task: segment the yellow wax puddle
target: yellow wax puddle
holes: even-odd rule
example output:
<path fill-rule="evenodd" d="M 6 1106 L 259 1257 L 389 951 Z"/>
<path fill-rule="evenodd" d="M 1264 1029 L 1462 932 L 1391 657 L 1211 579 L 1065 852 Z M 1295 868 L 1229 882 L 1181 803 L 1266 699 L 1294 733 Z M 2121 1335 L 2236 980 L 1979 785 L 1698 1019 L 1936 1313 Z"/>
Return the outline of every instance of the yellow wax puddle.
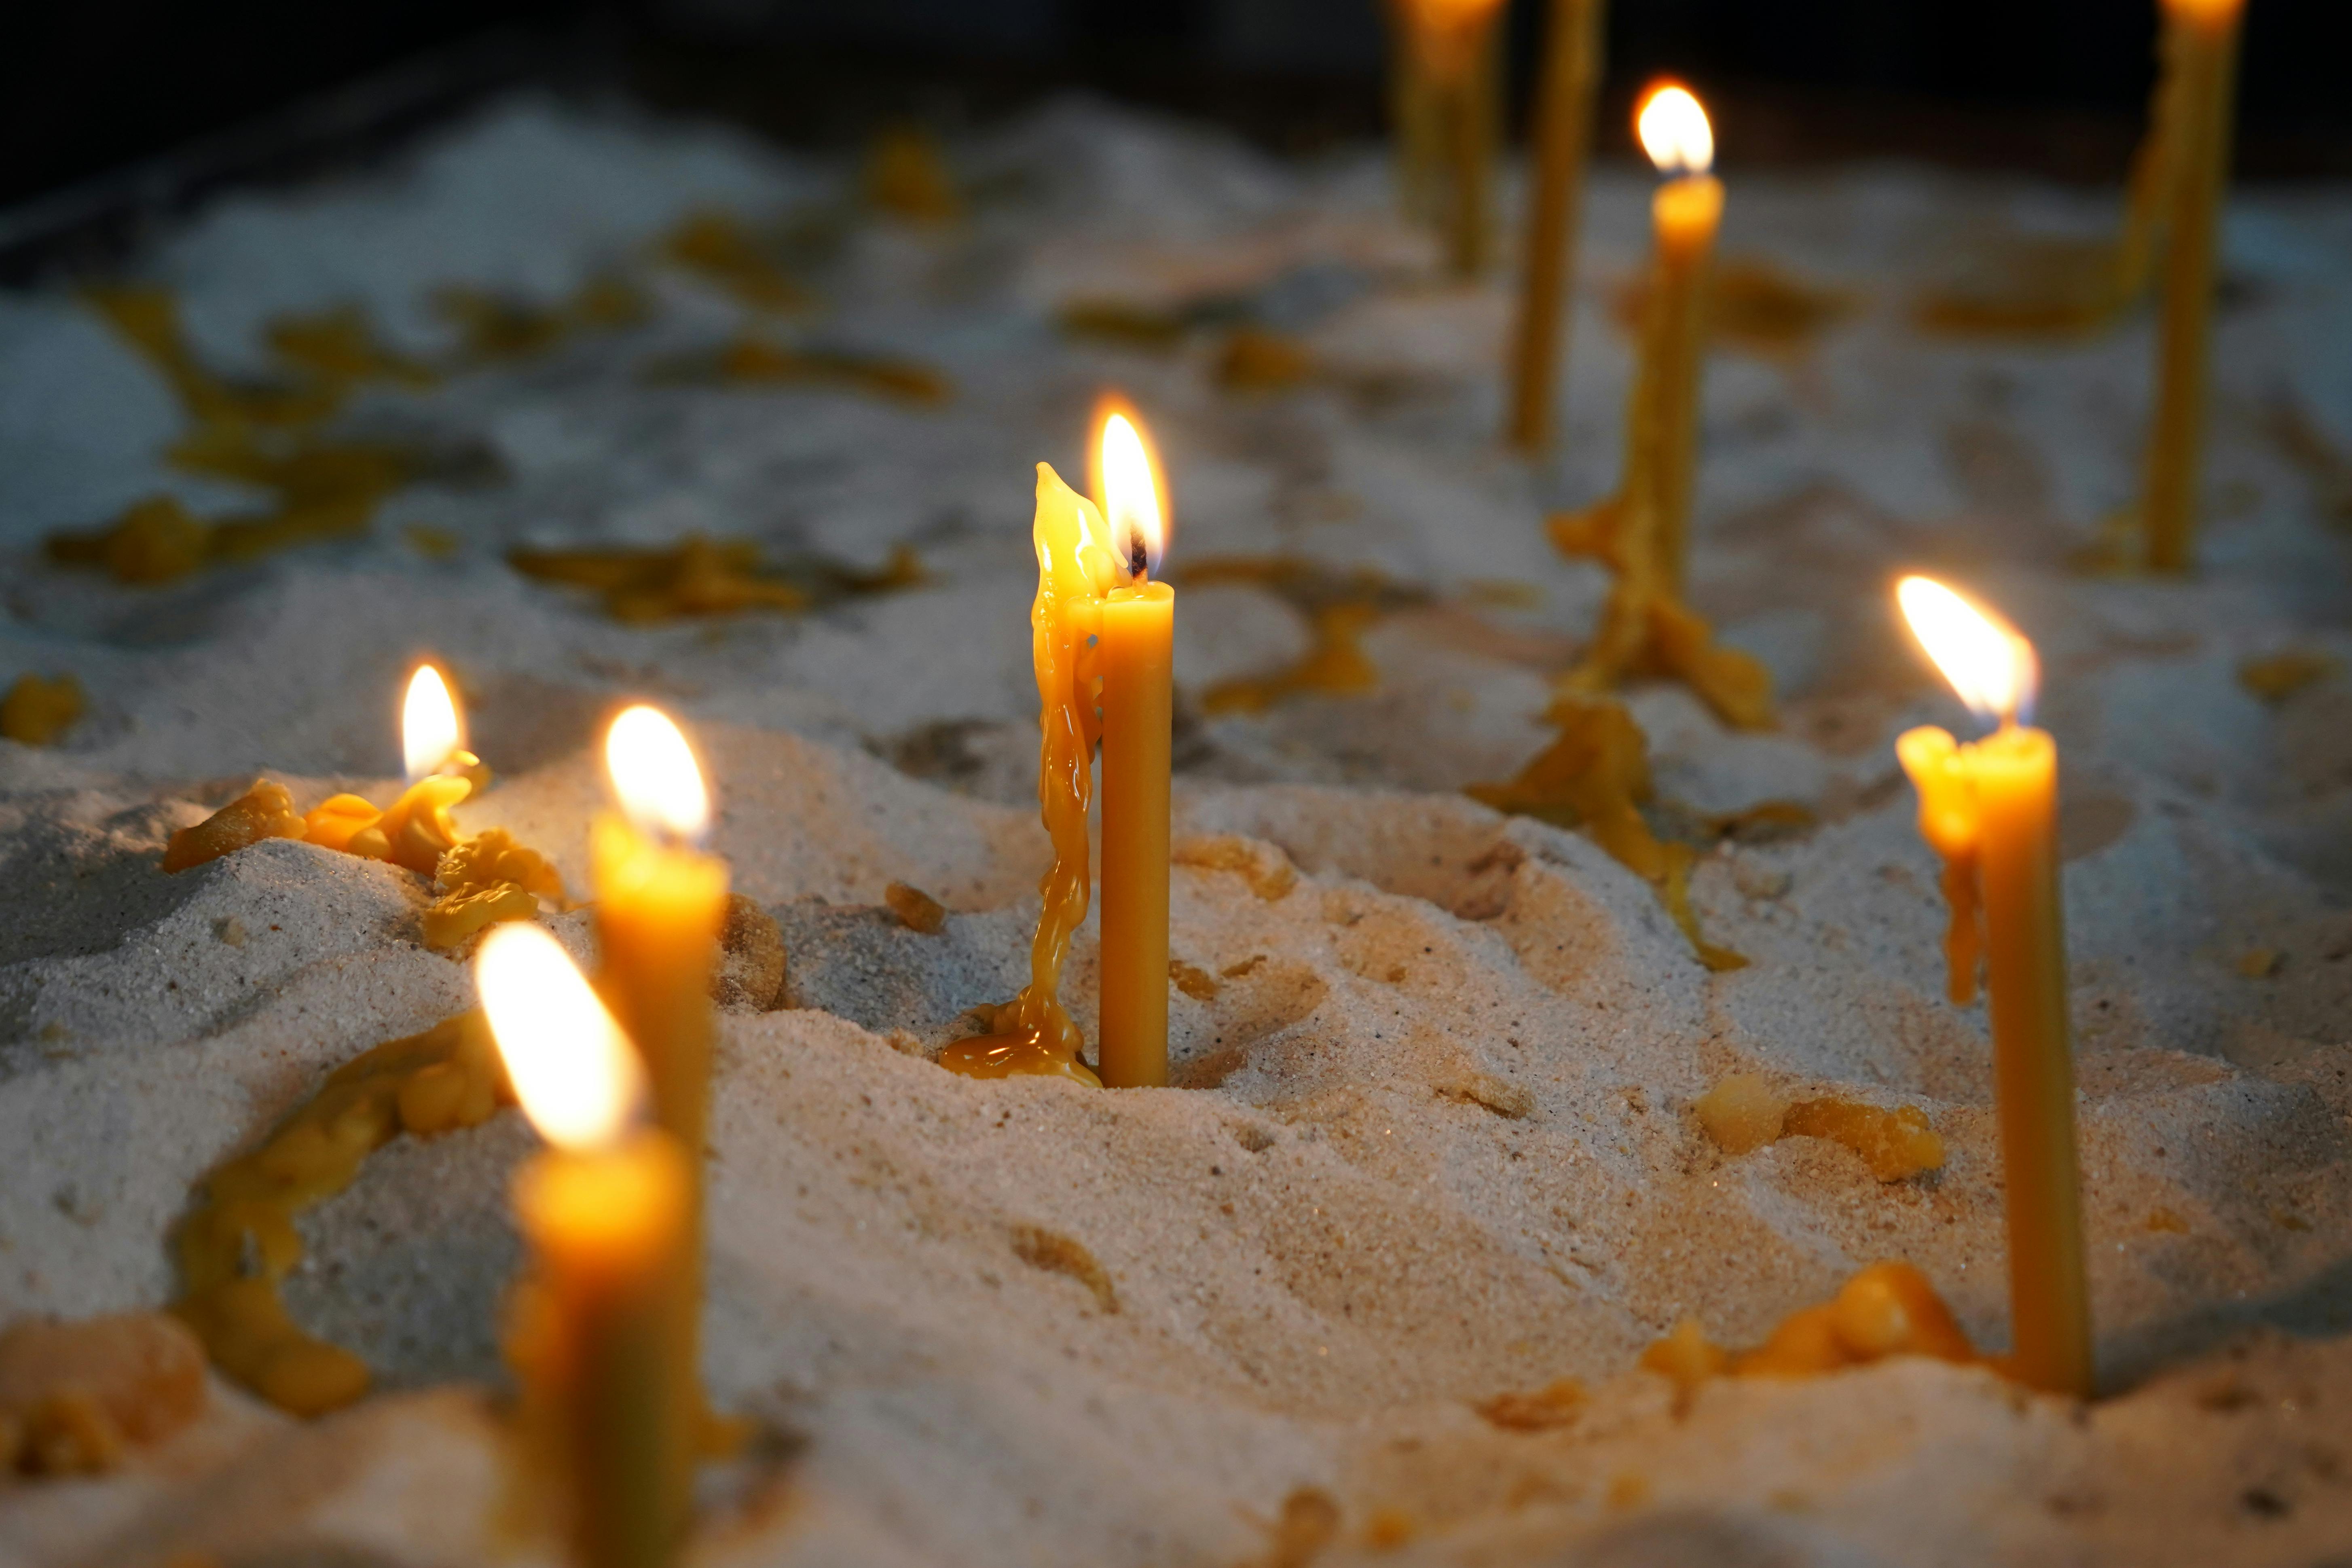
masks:
<path fill-rule="evenodd" d="M 537 852 L 516 842 L 506 829 L 493 828 L 457 843 L 440 857 L 435 873 L 440 894 L 423 914 L 424 944 L 440 951 L 454 948 L 495 921 L 535 919 L 543 899 L 561 910 L 566 902 L 565 889 L 557 869 Z"/>
<path fill-rule="evenodd" d="M 1942 1167 L 1946 1148 L 1924 1112 L 1912 1106 L 1893 1110 L 1829 1097 L 1795 1101 L 1775 1091 L 1757 1074 L 1733 1074 L 1722 1079 L 1693 1106 L 1703 1129 L 1724 1152 L 1739 1156 L 1788 1137 L 1812 1136 L 1837 1142 L 1861 1157 L 1879 1182 L 1893 1182 Z"/>
<path fill-rule="evenodd" d="M 203 1413 L 207 1401 L 205 1349 L 180 1321 L 160 1313 L 140 1311 L 68 1322 L 23 1318 L 0 1333 L 0 1478 L 15 1471 L 37 1478 L 102 1474 L 120 1467 L 131 1446 L 155 1444 L 186 1426 Z"/>
<path fill-rule="evenodd" d="M 1228 679 L 1210 686 L 1200 699 L 1202 711 L 1211 715 L 1231 712 L 1260 713 L 1289 698 L 1304 694 L 1358 695 L 1379 688 L 1380 671 L 1362 649 L 1361 638 L 1379 621 L 1395 611 L 1433 602 L 1429 593 L 1399 585 L 1370 567 L 1342 570 L 1304 559 L 1286 557 L 1221 557 L 1188 563 L 1179 580 L 1187 586 L 1244 584 L 1260 587 L 1293 606 L 1307 618 L 1312 643 L 1306 655 L 1289 666 L 1263 675 Z"/>
<path fill-rule="evenodd" d="M 2145 285 L 2127 277 L 2127 261 L 2116 242 L 2019 238 L 1971 261 L 1961 279 L 1923 293 L 1912 305 L 1912 321 L 1922 332 L 1959 340 L 2074 341 L 2104 332 L 2135 305 Z"/>
<path fill-rule="evenodd" d="M 106 529 L 55 533 L 45 542 L 47 556 L 57 563 L 100 568 L 124 583 L 166 583 L 212 564 L 242 563 L 289 546 L 363 534 L 381 503 L 414 479 L 424 466 L 420 454 L 390 444 L 327 438 L 314 428 L 340 411 L 354 389 L 369 382 L 429 386 L 433 373 L 377 345 L 363 318 L 348 309 L 275 322 L 268 334 L 284 378 L 266 384 L 229 383 L 204 365 L 186 339 L 173 297 L 159 288 L 126 287 L 93 290 L 86 297 L 93 309 L 163 374 L 190 418 L 190 428 L 165 454 L 183 471 L 254 487 L 275 495 L 269 510 L 215 520 L 198 519 L 173 496 L 152 496 L 134 504 Z"/>
<path fill-rule="evenodd" d="M 1621 704 L 1564 694 L 1556 698 L 1544 718 L 1559 731 L 1554 741 L 1507 782 L 1470 785 L 1465 793 L 1499 811 L 1538 818 L 1562 827 L 1583 831 L 1613 858 L 1650 883 L 1706 968 L 1721 973 L 1747 966 L 1746 957 L 1706 942 L 1688 900 L 1688 878 L 1699 853 L 1691 844 L 1659 839 L 1639 808 L 1654 795 L 1643 733 Z"/>
<path fill-rule="evenodd" d="M 908 222 L 934 226 L 953 223 L 963 216 L 963 203 L 940 140 L 919 126 L 898 125 L 881 132 L 869 149 L 863 172 L 866 198 L 878 210 Z"/>
<path fill-rule="evenodd" d="M 1067 487 L 1048 465 L 1040 463 L 1034 535 L 1041 571 L 1032 609 L 1033 664 L 1041 703 L 1040 811 L 1055 856 L 1040 885 L 1041 914 L 1031 946 L 1031 980 L 1012 1002 L 978 1010 L 984 1032 L 949 1046 L 939 1060 L 946 1070 L 968 1077 L 1060 1076 L 1097 1088 L 1101 1080 L 1078 1059 L 1084 1039 L 1058 996 L 1071 939 L 1088 908 L 1090 850 L 1087 820 L 1093 790 L 1092 756 L 1100 739 L 1096 644 L 1102 603 L 1118 577 L 1107 527 L 1094 504 Z"/>
<path fill-rule="evenodd" d="M 1634 510 L 1614 496 L 1582 510 L 1554 515 L 1546 526 L 1555 547 L 1572 558 L 1597 559 L 1617 574 L 1598 633 L 1580 664 L 1562 679 L 1564 691 L 1599 694 L 1633 679 L 1649 676 L 1679 680 L 1692 689 L 1727 724 L 1744 730 L 1767 730 L 1777 722 L 1769 675 L 1759 660 L 1742 651 L 1716 643 L 1707 622 L 1658 582 L 1646 559 Z"/>
<path fill-rule="evenodd" d="M 294 811 L 289 791 L 276 781 L 260 780 L 252 789 L 198 824 L 172 834 L 160 867 L 167 875 L 183 872 L 269 838 L 305 838 L 308 827 L 303 816 Z"/>
<path fill-rule="evenodd" d="M 1161 352 L 1174 350 L 1194 326 L 1193 313 L 1183 307 L 1164 308 L 1105 298 L 1079 298 L 1064 302 L 1055 314 L 1057 326 L 1066 335 L 1126 348 Z"/>
<path fill-rule="evenodd" d="M 745 308 L 769 314 L 785 314 L 805 309 L 814 302 L 811 295 L 791 274 L 783 260 L 784 243 L 780 236 L 755 229 L 732 214 L 709 209 L 690 215 L 659 244 L 660 258 L 722 289 Z"/>
<path fill-rule="evenodd" d="M 1562 1378 L 1531 1393 L 1508 1393 L 1477 1404 L 1474 1408 L 1490 1424 L 1507 1430 L 1532 1432 L 1552 1430 L 1573 1424 L 1588 1401 L 1585 1388 L 1576 1378 Z"/>
<path fill-rule="evenodd" d="M 906 927 L 923 934 L 937 934 L 945 929 L 948 910 L 920 889 L 901 882 L 893 881 L 886 887 L 884 897 L 886 904 Z"/>
<path fill-rule="evenodd" d="M 79 680 L 69 673 L 50 678 L 29 672 L 18 678 L 0 700 L 0 737 L 33 747 L 55 744 L 84 713 L 87 700 Z"/>
<path fill-rule="evenodd" d="M 658 361 L 646 370 L 646 381 L 657 384 L 704 383 L 739 388 L 808 386 L 871 395 L 915 406 L 940 406 L 953 399 L 955 385 L 944 371 L 923 362 L 879 353 L 786 343 L 748 331 L 713 353 Z"/>
<path fill-rule="evenodd" d="M 544 899 L 561 909 L 567 900 L 561 876 L 541 854 L 520 844 L 503 828 L 492 828 L 468 838 L 459 837 L 447 812 L 488 780 L 488 770 L 476 763 L 473 776 L 429 778 L 408 789 L 388 812 L 355 795 L 335 795 L 306 816 L 294 813 L 289 791 L 267 779 L 205 821 L 173 834 L 161 865 L 164 873 L 177 874 L 272 837 L 299 839 L 339 852 L 389 861 L 435 879 L 437 895 L 422 914 L 424 944 L 441 952 L 457 948 L 492 922 L 535 918 Z"/>
<path fill-rule="evenodd" d="M 2305 647 L 2286 649 L 2275 654 L 2242 662 L 2236 676 L 2242 687 L 2265 702 L 2277 703 L 2308 687 L 2333 677 L 2342 669 L 2341 660 L 2323 650 Z"/>
<path fill-rule="evenodd" d="M 760 546 L 752 541 L 714 541 L 697 535 L 667 549 L 517 550 L 507 557 L 513 568 L 534 580 L 596 591 L 611 617 L 625 624 L 651 624 L 688 616 L 729 615 L 761 609 L 794 613 L 835 600 L 895 592 L 927 581 L 919 558 L 911 546 L 897 546 L 881 570 L 866 574 L 820 562 L 771 572 L 761 568 Z"/>
<path fill-rule="evenodd" d="M 1211 375 L 1217 387 L 1231 394 L 1272 393 L 1290 390 L 1314 380 L 1319 371 L 1311 349 L 1296 338 L 1259 327 L 1242 326 L 1230 332 L 1219 350 Z"/>
<path fill-rule="evenodd" d="M 1858 1272 L 1830 1302 L 1801 1309 L 1784 1321 L 1762 1346 L 1740 1353 L 1710 1343 L 1697 1320 L 1685 1318 L 1670 1335 L 1646 1348 L 1639 1365 L 1670 1379 L 1677 1387 L 1678 1404 L 1685 1405 L 1698 1386 L 1717 1377 L 1805 1376 L 1866 1365 L 1898 1355 L 1926 1356 L 1957 1363 L 1999 1365 L 1978 1353 L 1927 1278 L 1911 1264 L 1891 1261 L 1875 1264 Z"/>
<path fill-rule="evenodd" d="M 196 1205 L 176 1235 L 183 1295 L 172 1310 L 195 1331 L 216 1367 L 270 1403 L 297 1415 L 315 1415 L 349 1405 L 366 1394 L 371 1374 L 357 1356 L 306 1333 L 289 1320 L 279 1294 L 279 1283 L 304 1256 L 294 1215 L 348 1188 L 368 1155 L 403 1131 L 425 1137 L 482 1123 L 513 1096 L 480 1013 L 469 1011 L 418 1035 L 379 1045 L 331 1074 L 315 1096 L 288 1117 L 256 1150 L 226 1163 L 205 1179 Z"/>
<path fill-rule="evenodd" d="M 545 354 L 574 335 L 618 331 L 644 323 L 653 313 L 652 301 L 635 283 L 616 275 L 607 274 L 590 279 L 568 298 L 551 306 L 543 306 L 467 286 L 446 286 L 434 296 L 435 309 L 461 332 L 460 362 L 475 366 L 509 363 Z"/>
<path fill-rule="evenodd" d="M 1727 258 L 1715 268 L 1704 311 L 1708 336 L 1732 348 L 1761 357 L 1790 359 L 1811 348 L 1827 331 L 1859 310 L 1862 300 L 1851 290 L 1811 284 L 1761 258 Z M 1614 311 L 1619 325 L 1638 335 L 1648 307 L 1649 279 L 1645 273 L 1635 277 L 1615 292 Z"/>

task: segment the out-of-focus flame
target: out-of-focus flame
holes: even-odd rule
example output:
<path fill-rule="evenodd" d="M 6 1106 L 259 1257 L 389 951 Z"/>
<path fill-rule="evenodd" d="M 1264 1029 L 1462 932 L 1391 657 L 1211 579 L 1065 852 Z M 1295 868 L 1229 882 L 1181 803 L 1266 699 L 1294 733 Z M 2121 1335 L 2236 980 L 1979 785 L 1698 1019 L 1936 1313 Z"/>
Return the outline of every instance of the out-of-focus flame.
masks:
<path fill-rule="evenodd" d="M 619 714 L 609 730 L 605 752 L 608 773 L 625 814 L 640 830 L 698 842 L 708 831 L 710 816 L 709 795 L 690 747 L 674 721 L 656 709 L 638 704 Z"/>
<path fill-rule="evenodd" d="M 1637 110 L 1636 124 L 1639 140 L 1660 173 L 1668 174 L 1704 174 L 1711 168 L 1714 153 L 1713 132 L 1706 111 L 1694 95 L 1681 84 L 1669 81 L 1657 84 L 1645 93 Z"/>
<path fill-rule="evenodd" d="M 1107 397 L 1100 411 L 1094 468 L 1094 493 L 1110 533 L 1112 549 L 1126 580 L 1145 581 L 1159 568 L 1165 552 L 1168 516 L 1161 469 L 1138 415 L 1120 400 Z"/>
<path fill-rule="evenodd" d="M 441 672 L 429 662 L 415 669 L 404 700 L 403 737 L 405 774 L 412 783 L 437 773 L 465 746 L 464 727 L 453 697 Z"/>
<path fill-rule="evenodd" d="M 1963 702 L 1982 720 L 2010 722 L 2029 715 L 2038 679 L 2038 662 L 2030 643 L 2003 621 L 1944 585 L 1926 577 L 1907 576 L 1897 584 L 1897 599 L 1910 628 Z"/>
<path fill-rule="evenodd" d="M 645 1076 L 636 1052 L 561 945 L 543 929 L 525 921 L 495 924 L 483 941 L 475 965 L 478 995 L 521 1107 L 544 1139 L 561 1148 L 580 1152 L 610 1146 L 627 1132 L 646 1100 Z"/>

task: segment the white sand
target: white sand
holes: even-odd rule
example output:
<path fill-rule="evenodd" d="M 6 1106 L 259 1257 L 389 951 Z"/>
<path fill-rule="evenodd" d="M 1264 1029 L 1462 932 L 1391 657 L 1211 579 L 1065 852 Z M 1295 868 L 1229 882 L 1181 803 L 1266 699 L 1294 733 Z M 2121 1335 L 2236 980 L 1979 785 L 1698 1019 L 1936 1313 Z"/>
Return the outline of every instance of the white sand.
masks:
<path fill-rule="evenodd" d="M 959 399 L 939 414 L 822 393 L 646 387 L 646 361 L 730 333 L 737 308 L 673 271 L 651 323 L 419 394 L 371 391 L 344 416 L 497 456 L 500 482 L 415 486 L 386 506 L 371 542 L 131 591 L 37 564 L 47 528 L 98 522 L 158 487 L 219 511 L 235 491 L 171 474 L 178 413 L 159 380 L 64 294 L 0 299 L 0 544 L 13 553 L 0 669 L 73 669 L 94 711 L 60 749 L 0 746 L 0 1320 L 168 1301 L 166 1242 L 194 1184 L 335 1066 L 467 1005 L 464 970 L 415 943 L 418 879 L 307 846 L 273 842 L 166 881 L 159 847 L 259 772 L 287 779 L 304 805 L 395 765 L 402 669 L 436 651 L 472 690 L 475 745 L 501 769 L 465 819 L 510 825 L 578 888 L 599 717 L 650 695 L 696 725 L 722 805 L 716 843 L 791 946 L 793 1009 L 729 1017 L 717 1093 L 709 1377 L 723 1404 L 761 1418 L 771 1439 L 712 1479 L 701 1561 L 725 1563 L 1267 1563 L 1281 1500 L 1297 1487 L 1339 1508 L 1326 1562 L 2310 1563 L 2352 1541 L 2352 688 L 2335 678 L 2265 708 L 2235 683 L 2241 658 L 2294 644 L 2352 650 L 2340 607 L 2346 551 L 2265 411 L 2292 395 L 2352 450 L 2352 199 L 2252 192 L 2233 213 L 2213 458 L 2216 512 L 2202 577 L 2183 585 L 2090 581 L 2064 573 L 2065 551 L 2134 489 L 2147 333 L 2137 325 L 2075 351 L 1952 347 L 1906 325 L 1908 289 L 1991 216 L 2095 229 L 2107 204 L 1892 169 L 1744 179 L 1735 164 L 1726 247 L 1861 292 L 1861 311 L 1798 363 L 1717 356 L 1708 394 L 1696 596 L 1776 668 L 1785 728 L 1723 732 L 1684 692 L 1634 693 L 1672 802 L 1720 812 L 1771 796 L 1822 811 L 1817 830 L 1725 851 L 1696 879 L 1708 933 L 1756 961 L 1710 977 L 1643 886 L 1587 843 L 1457 794 L 1541 742 L 1543 677 L 1590 627 L 1599 575 L 1558 560 L 1536 526 L 1613 479 L 1627 350 L 1602 296 L 1635 263 L 1643 185 L 1604 173 L 1559 471 L 1534 477 L 1492 451 L 1501 292 L 1428 284 L 1369 153 L 1308 167 L 1081 102 L 957 152 L 986 201 L 948 239 L 861 224 L 813 279 L 830 340 L 944 365 Z M 1294 862 L 1297 885 L 1271 901 L 1236 872 L 1175 875 L 1178 957 L 1222 976 L 1173 998 L 1180 1078 L 1165 1092 L 949 1077 L 921 1054 L 1018 985 L 1045 841 L 1034 824 L 1028 464 L 1073 473 L 1097 387 L 1121 383 L 1150 413 L 1174 476 L 1173 558 L 1286 552 L 1379 567 L 1441 602 L 1381 624 L 1367 643 L 1384 683 L 1367 697 L 1202 722 L 1190 734 L 1180 832 L 1243 835 Z M 1986 1373 L 1895 1363 L 1806 1383 L 1721 1384 L 1682 1414 L 1633 1356 L 1685 1313 L 1723 1340 L 1755 1338 L 1880 1258 L 1918 1263 L 1981 1344 L 2006 1337 L 1999 1173 L 1982 1013 L 1942 1001 L 1935 866 L 1895 786 L 1891 738 L 1957 716 L 1890 624 L 1885 589 L 1901 568 L 1941 569 L 2005 606 L 2039 642 L 2068 771 L 2066 875 L 2099 1352 L 2111 1395 L 2089 1410 L 2024 1396 Z M 386 1392 L 311 1428 L 221 1390 L 215 1415 L 167 1447 L 98 1480 L 0 1491 L 0 1564 L 488 1561 L 497 1503 L 495 1306 L 518 1249 L 503 1216 L 504 1174 L 531 1146 L 511 1113 L 473 1132 L 398 1142 L 303 1224 L 312 1255 L 287 1296 L 304 1321 L 366 1355 Z M 225 368 L 283 311 L 365 302 L 388 335 L 430 354 L 446 347 L 426 297 L 453 280 L 552 299 L 714 202 L 769 218 L 845 187 L 845 171 L 783 161 L 730 137 L 584 121 L 534 102 L 459 129 L 402 170 L 319 194 L 234 201 L 158 247 L 194 333 Z M 516 542 L 663 542 L 693 529 L 869 565 L 910 541 L 932 585 L 804 616 L 625 630 L 499 561 Z M 1257 290 L 1266 319 L 1307 335 L 1356 389 L 1235 401 L 1204 375 L 1206 343 L 1163 359 L 1067 342 L 1048 311 L 1070 295 Z M 1951 1151 L 1940 1175 L 1882 1187 L 1845 1149 L 1807 1138 L 1727 1159 L 1696 1127 L 1688 1103 L 1724 1073 L 1928 1111 Z M 1296 655 L 1297 613 L 1250 588 L 1187 591 L 1180 680 L 1196 693 Z M 1571 1374 L 1595 1396 L 1570 1425 L 1507 1432 L 1470 1404 Z M 1021 1261 L 1018 1228 L 1059 1234 L 1100 1262 L 1109 1297 Z M 893 879 L 955 910 L 937 938 L 876 907 Z M 460 559 L 433 563 L 401 542 L 404 524 L 457 532 Z M 1069 997 L 1090 1018 L 1096 953 L 1080 933 Z M 1532 608 L 1469 602 L 1482 581 L 1532 584 Z M 1382 1554 L 1367 1536 L 1382 1509 L 1412 1538 Z"/>

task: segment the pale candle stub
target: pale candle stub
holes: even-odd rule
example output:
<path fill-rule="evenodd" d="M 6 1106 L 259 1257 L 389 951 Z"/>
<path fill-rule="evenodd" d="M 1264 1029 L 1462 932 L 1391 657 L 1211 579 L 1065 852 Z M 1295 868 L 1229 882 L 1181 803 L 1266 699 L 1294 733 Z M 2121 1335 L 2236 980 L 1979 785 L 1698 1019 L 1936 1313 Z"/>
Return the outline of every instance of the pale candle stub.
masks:
<path fill-rule="evenodd" d="M 2035 1388 L 2088 1397 L 2095 1373 L 2084 1245 L 2057 835 L 2058 754 L 2052 736 L 2026 723 L 2038 674 L 2032 646 L 2004 622 L 1939 584 L 1914 576 L 1898 584 L 1897 599 L 1916 636 L 1962 700 L 1995 733 L 1966 745 L 1937 727 L 1916 728 L 1897 740 L 1897 756 L 1920 795 L 1920 831 L 1945 863 L 1944 886 L 1953 917 L 1946 940 L 1949 994 L 1963 1005 L 1973 999 L 1980 955 L 1989 991 L 2011 1271 L 2014 1374 Z"/>
<path fill-rule="evenodd" d="M 464 748 L 464 725 L 446 679 L 428 662 L 414 671 L 404 697 L 402 731 L 404 769 L 410 785 L 382 816 L 370 818 L 374 807 L 360 796 L 336 795 L 309 815 L 310 839 L 361 857 L 387 860 L 430 878 L 443 855 L 457 843 L 459 835 L 448 813 L 475 791 L 479 761 Z"/>
<path fill-rule="evenodd" d="M 1106 1088 L 1160 1087 L 1167 1084 L 1173 595 L 1169 584 L 1150 580 L 1164 553 L 1169 529 L 1165 484 L 1139 418 L 1123 406 L 1106 406 L 1097 443 L 1097 499 L 1122 582 L 1102 599 L 1098 626 L 1102 773 L 1101 959 L 1098 1046 L 1099 1076 Z"/>
<path fill-rule="evenodd" d="M 646 1086 L 630 1042 L 557 942 L 536 925 L 499 925 L 486 937 L 475 969 L 482 1005 L 525 1115 L 552 1147 L 517 1173 L 515 1212 L 530 1249 L 530 1268 L 514 1294 L 507 1350 L 521 1388 L 520 1434 L 525 1476 L 536 1486 L 533 1500 L 583 1568 L 655 1568 L 676 1558 L 689 1529 L 696 1418 L 693 1324 L 697 1220 L 692 1165 L 673 1138 L 642 1124 Z"/>

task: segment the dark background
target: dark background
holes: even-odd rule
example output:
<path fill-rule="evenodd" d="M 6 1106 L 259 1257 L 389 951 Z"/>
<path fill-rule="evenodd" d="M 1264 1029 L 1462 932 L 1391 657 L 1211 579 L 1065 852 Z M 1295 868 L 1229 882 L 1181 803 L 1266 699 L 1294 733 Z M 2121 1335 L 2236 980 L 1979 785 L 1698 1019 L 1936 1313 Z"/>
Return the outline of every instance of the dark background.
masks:
<path fill-rule="evenodd" d="M 981 120 L 1057 86 L 1081 84 L 1226 121 L 1276 146 L 1305 147 L 1379 126 L 1381 33 L 1374 0 L 626 0 L 591 6 L 549 0 L 348 0 L 332 7 L 282 0 L 50 0 L 14 6 L 0 67 L 0 208 L 46 195 L 49 221 L 245 174 L 446 113 L 469 97 L 522 79 L 587 92 L 617 89 L 663 107 L 725 113 L 795 140 L 848 140 L 887 115 Z M 1616 0 L 1612 19 L 1609 134 L 1622 142 L 1622 104 L 1643 76 L 1667 68 L 1696 81 L 1717 107 L 1726 163 L 1759 163 L 1890 153 L 2095 181 L 2116 178 L 2136 132 L 2152 69 L 2153 0 Z M 2344 0 L 2249 0 L 2242 170 L 2285 176 L 2352 174 L 2352 6 Z M 1544 0 L 1513 0 L 1516 58 L 1523 77 Z"/>

